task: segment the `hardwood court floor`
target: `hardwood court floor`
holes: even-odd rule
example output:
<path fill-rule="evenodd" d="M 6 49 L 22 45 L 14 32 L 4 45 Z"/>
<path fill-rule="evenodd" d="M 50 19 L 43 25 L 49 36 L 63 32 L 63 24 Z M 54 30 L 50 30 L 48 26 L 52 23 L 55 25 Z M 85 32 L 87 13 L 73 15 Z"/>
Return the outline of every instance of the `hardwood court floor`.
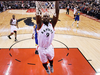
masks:
<path fill-rule="evenodd" d="M 55 73 L 51 75 L 56 75 L 58 71 L 60 73 L 61 73 L 62 75 L 75 75 L 76 74 L 77 75 L 79 74 L 76 72 L 83 73 L 78 75 L 82 75 L 83 74 L 88 75 L 99 75 L 100 73 L 100 51 L 100 29 L 100 23 L 90 19 L 83 16 L 80 16 L 80 19 L 79 28 L 76 28 L 76 22 L 75 25 L 72 27 L 71 25 L 74 20 L 73 17 L 73 13 L 71 10 L 70 13 L 71 14 L 67 15 L 65 14 L 65 10 L 62 10 L 60 11 L 59 20 L 55 29 L 56 31 L 56 33 L 54 38 L 53 43 L 55 50 L 55 59 L 54 63 L 55 67 L 54 66 Z M 9 75 L 5 72 L 10 73 L 11 73 L 10 75 L 15 75 L 16 72 L 20 75 L 22 75 L 24 71 L 26 71 L 27 70 L 26 68 L 28 68 L 28 71 L 27 71 L 26 75 L 29 75 L 28 72 L 30 72 L 30 75 L 34 73 L 34 74 L 38 74 L 38 72 L 34 72 L 33 70 L 34 68 L 33 66 L 35 65 L 29 65 L 31 62 L 34 63 L 34 60 L 31 59 L 35 58 L 34 59 L 36 58 L 31 56 L 30 55 L 34 54 L 34 50 L 35 46 L 34 39 L 31 39 L 32 31 L 33 33 L 33 28 L 34 27 L 30 26 L 36 24 L 35 15 L 34 13 L 26 13 L 27 10 L 9 10 L 2 13 L 0 13 L 0 17 L 2 17 L 2 19 L 0 19 L 0 49 L 1 47 L 0 54 L 0 61 L 2 61 L 2 64 L 1 62 L 0 66 L 3 67 L 5 68 L 0 68 L 1 71 L 0 72 L 1 75 Z M 9 22 L 12 17 L 13 14 L 15 14 L 15 15 L 18 20 L 19 27 L 18 32 L 18 42 L 14 42 L 14 37 L 13 35 L 11 40 L 10 41 L 7 37 L 8 34 L 10 34 L 10 27 Z M 64 59 L 69 62 L 71 61 L 71 63 L 66 64 L 67 68 L 68 66 L 73 66 L 68 69 L 66 69 L 64 73 L 63 74 L 60 72 L 64 72 L 62 71 L 65 67 L 59 66 L 58 65 L 58 60 L 60 60 L 60 59 Z M 39 68 L 40 66 L 39 72 L 42 73 L 41 69 L 42 70 L 43 70 L 44 75 L 46 75 L 46 73 L 42 66 L 40 61 L 39 58 L 38 58 L 39 62 L 40 63 L 36 63 L 40 65 Z M 69 55 L 70 57 L 67 57 L 67 52 L 64 52 L 63 49 L 67 49 L 66 46 L 70 49 Z M 23 54 L 24 52 L 24 56 L 26 55 L 27 59 L 29 57 L 27 60 L 23 57 L 20 59 L 21 56 L 19 54 Z M 88 68 L 88 65 L 91 67 L 88 72 L 89 72 L 88 74 L 85 70 L 85 68 Z M 20 72 L 16 71 L 15 71 L 15 69 L 19 70 L 19 69 L 21 66 L 22 64 L 22 67 L 26 66 L 25 68 L 20 68 L 23 69 L 19 71 Z M 57 69 L 56 66 L 61 67 L 63 68 L 59 69 Z M 87 65 L 84 65 L 83 62 L 86 61 Z M 13 68 L 11 65 L 11 69 L 10 66 L 12 63 L 13 64 Z M 80 49 L 81 53 L 77 54 L 78 53 Z M 29 64 L 26 63 L 29 59 Z M 11 53 L 9 50 L 9 48 L 11 48 Z M 63 64 L 64 60 L 59 61 L 62 62 Z M 29 55 L 25 54 L 28 51 L 29 53 L 27 54 Z M 59 58 L 61 54 L 62 58 Z M 13 57 L 12 51 L 14 54 L 14 56 Z M 25 49 L 28 49 L 29 47 L 29 51 Z M 3 64 L 3 61 L 7 61 L 5 62 Z M 77 64 L 79 66 L 76 66 L 76 62 Z M 78 52 L 73 52 L 75 51 L 73 50 L 77 51 Z M 19 60 L 22 62 L 18 62 L 18 61 Z M 75 71 L 72 69 L 76 69 Z M 19 59 L 18 60 L 15 60 L 15 59 Z M 32 47 L 33 51 L 31 49 Z M 65 55 L 64 57 L 62 56 Z M 7 69 L 9 69 L 10 67 L 10 70 Z M 84 68 L 84 73 L 83 71 Z M 56 49 L 57 47 L 57 51 Z M 58 50 L 59 48 L 60 50 Z M 60 52 L 58 51 L 62 51 Z M 62 52 L 62 54 L 60 53 Z M 10 52 L 11 54 L 9 54 Z M 75 55 L 73 54 L 75 53 Z M 12 58 L 11 55 L 12 54 Z M 82 59 L 81 57 L 82 55 Z M 56 63 L 57 61 L 57 65 Z M 83 65 L 83 69 L 82 67 Z M 74 74 L 72 73 L 76 73 Z M 63 54 L 64 53 L 66 54 Z M 18 54 L 18 57 L 17 55 Z M 70 55 L 71 53 L 71 56 Z M 76 57 L 73 57 L 74 56 Z M 17 58 L 14 58 L 15 57 Z M 13 62 L 10 62 L 11 61 Z M 25 61 L 25 64 L 24 62 Z M 89 64 L 90 62 L 90 65 Z M 17 65 L 19 66 L 16 66 Z M 35 66 L 36 68 L 36 65 Z M 71 73 L 68 73 L 69 72 Z"/>
<path fill-rule="evenodd" d="M 38 55 L 35 54 L 35 49 L 31 48 L 15 48 L 11 49 L 1 49 L 0 52 L 1 53 L 0 56 L 4 58 L 1 58 L 2 62 L 1 60 L 0 68 L 1 66 L 0 71 L 0 75 L 6 74 L 7 75 L 47 75 L 47 74 L 44 68 L 43 67 Z M 92 67 L 80 52 L 77 48 L 69 48 L 69 50 L 65 48 L 55 48 L 55 52 L 54 65 L 54 73 L 50 74 L 53 75 L 95 75 L 96 72 L 95 71 Z M 5 56 L 4 54 L 5 52 Z"/>
<path fill-rule="evenodd" d="M 96 38 L 100 39 L 100 23 L 88 18 L 84 17 L 85 16 L 80 16 L 79 28 L 76 28 L 76 22 L 72 28 L 72 24 L 74 20 L 73 17 L 73 13 L 71 10 L 69 15 L 64 14 L 66 13 L 66 10 L 62 9 L 60 11 L 59 19 L 56 26 L 56 33 L 63 34 L 67 34 L 76 35 L 83 36 L 87 37 Z M 32 29 L 31 28 L 33 28 L 29 26 L 31 22 L 32 23 L 33 23 L 32 25 L 36 24 L 35 15 L 35 13 L 26 13 L 27 10 L 10 10 L 6 11 L 2 13 L 0 13 L 0 18 L 1 16 L 0 23 L 0 36 L 3 35 L 8 35 L 8 31 L 10 34 L 10 27 L 9 22 L 12 17 L 12 16 L 14 13 L 19 22 L 18 23 L 20 28 L 19 29 L 18 34 L 31 33 L 32 33 Z M 25 22 L 28 21 L 29 21 L 29 23 Z M 30 27 L 30 30 L 27 29 L 29 29 Z"/>

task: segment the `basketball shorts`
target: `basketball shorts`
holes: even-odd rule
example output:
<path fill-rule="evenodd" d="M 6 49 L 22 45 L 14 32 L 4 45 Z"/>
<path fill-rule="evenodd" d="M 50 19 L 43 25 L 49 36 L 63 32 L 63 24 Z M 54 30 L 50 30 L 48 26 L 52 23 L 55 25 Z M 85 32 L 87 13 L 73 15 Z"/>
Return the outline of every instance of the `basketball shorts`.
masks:
<path fill-rule="evenodd" d="M 53 60 L 54 56 L 54 49 L 52 45 L 51 45 L 47 48 L 38 47 L 39 55 L 40 59 L 42 63 L 45 63 L 49 60 L 47 59 L 52 60 Z"/>
<path fill-rule="evenodd" d="M 12 25 L 11 26 L 11 33 L 14 33 L 12 32 L 17 31 L 17 27 Z"/>
<path fill-rule="evenodd" d="M 79 16 L 76 16 L 75 19 L 75 21 L 79 21 Z"/>

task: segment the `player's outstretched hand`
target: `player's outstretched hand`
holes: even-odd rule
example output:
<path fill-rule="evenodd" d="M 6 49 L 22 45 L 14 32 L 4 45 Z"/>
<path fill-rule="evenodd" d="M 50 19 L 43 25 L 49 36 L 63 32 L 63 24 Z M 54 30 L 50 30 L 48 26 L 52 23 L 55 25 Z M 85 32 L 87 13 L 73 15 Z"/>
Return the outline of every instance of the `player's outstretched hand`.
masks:
<path fill-rule="evenodd" d="M 32 33 L 32 39 L 34 39 L 34 35 Z"/>

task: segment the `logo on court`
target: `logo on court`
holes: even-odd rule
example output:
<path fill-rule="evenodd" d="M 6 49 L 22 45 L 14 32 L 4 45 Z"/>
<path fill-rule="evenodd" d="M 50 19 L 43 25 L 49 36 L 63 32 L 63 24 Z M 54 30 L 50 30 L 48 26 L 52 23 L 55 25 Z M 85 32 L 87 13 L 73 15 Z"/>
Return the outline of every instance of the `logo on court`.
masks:
<path fill-rule="evenodd" d="M 17 22 L 19 22 L 24 21 L 25 25 L 32 26 L 37 25 L 33 22 L 36 21 L 36 17 L 25 17 L 27 18 L 22 18 L 17 20 Z M 62 21 L 60 20 L 58 19 L 58 21 Z M 50 20 L 52 19 L 51 17 Z"/>

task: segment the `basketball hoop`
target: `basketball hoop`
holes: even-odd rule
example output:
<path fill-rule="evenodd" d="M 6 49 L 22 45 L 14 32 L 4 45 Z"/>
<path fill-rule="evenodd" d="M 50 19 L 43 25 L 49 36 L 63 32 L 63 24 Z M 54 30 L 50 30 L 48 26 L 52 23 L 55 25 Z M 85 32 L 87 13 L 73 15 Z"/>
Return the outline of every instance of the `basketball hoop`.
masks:
<path fill-rule="evenodd" d="M 43 13 L 47 12 L 49 15 L 54 15 L 55 11 L 55 1 L 36 1 L 36 12 L 40 12 L 41 10 L 43 16 Z M 40 15 L 40 14 L 39 13 L 39 15 Z"/>

